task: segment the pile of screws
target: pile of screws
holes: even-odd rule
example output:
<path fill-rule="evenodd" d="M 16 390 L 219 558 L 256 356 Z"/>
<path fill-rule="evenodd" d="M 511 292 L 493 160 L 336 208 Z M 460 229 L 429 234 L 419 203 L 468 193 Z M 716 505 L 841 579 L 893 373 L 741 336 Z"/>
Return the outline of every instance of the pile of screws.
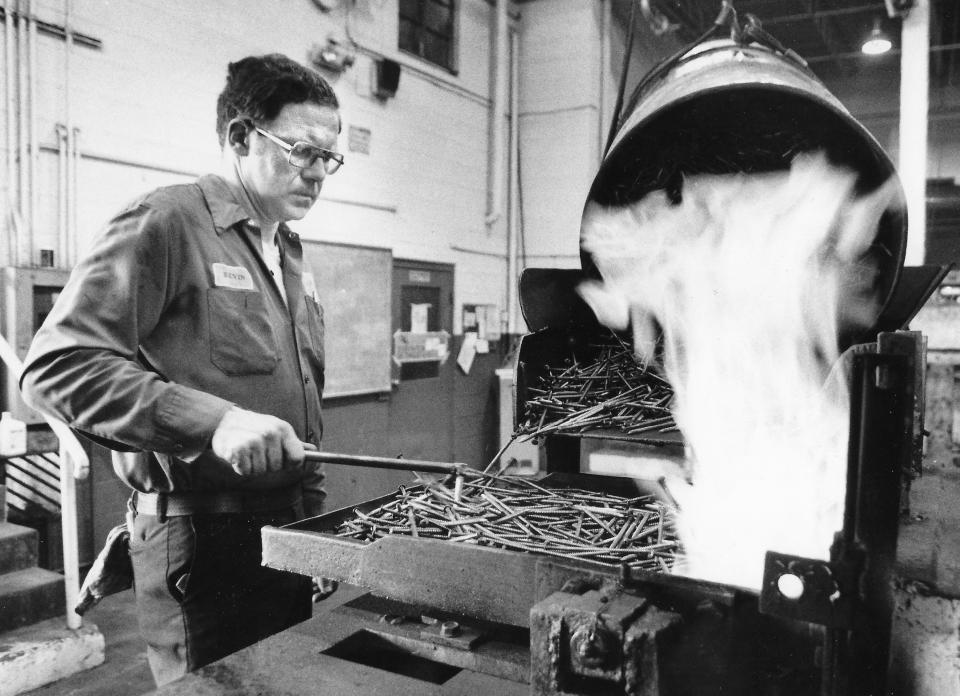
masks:
<path fill-rule="evenodd" d="M 390 535 L 405 535 L 481 545 L 628 566 L 633 569 L 670 573 L 679 552 L 672 509 L 650 496 L 628 498 L 576 488 L 548 488 L 522 477 L 477 475 L 463 483 L 459 498 L 441 483 L 428 483 L 414 489 L 400 488 L 398 496 L 371 512 L 354 511 L 355 517 L 342 523 L 335 532 L 337 536 L 371 541 Z"/>
<path fill-rule="evenodd" d="M 536 386 L 527 389 L 529 396 L 525 405 L 525 414 L 515 433 L 517 437 L 534 438 L 549 434 L 579 434 L 589 430 L 612 429 L 634 434 L 657 431 L 663 433 L 677 430 L 668 406 L 673 397 L 673 391 L 668 382 L 648 366 L 640 362 L 630 347 L 613 335 L 611 341 L 590 346 L 597 349 L 596 357 L 588 361 L 578 362 L 575 358 L 567 368 L 547 368 L 546 374 L 540 377 Z"/>

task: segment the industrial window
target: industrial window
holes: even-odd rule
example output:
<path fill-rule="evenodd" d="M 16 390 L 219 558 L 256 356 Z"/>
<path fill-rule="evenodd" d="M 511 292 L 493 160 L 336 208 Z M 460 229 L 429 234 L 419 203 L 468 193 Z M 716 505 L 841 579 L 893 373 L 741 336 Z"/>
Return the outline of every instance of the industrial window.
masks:
<path fill-rule="evenodd" d="M 399 0 L 399 48 L 452 72 L 456 72 L 455 49 L 455 20 L 456 0 Z"/>

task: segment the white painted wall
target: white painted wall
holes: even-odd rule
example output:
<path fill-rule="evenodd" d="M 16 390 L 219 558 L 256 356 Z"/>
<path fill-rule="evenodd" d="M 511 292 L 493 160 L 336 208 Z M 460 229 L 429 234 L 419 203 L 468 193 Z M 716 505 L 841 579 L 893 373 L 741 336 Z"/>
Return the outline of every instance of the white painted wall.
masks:
<path fill-rule="evenodd" d="M 583 204 L 599 162 L 598 136 L 600 125 L 602 3 L 591 0 L 536 0 L 524 4 L 521 43 L 523 70 L 520 81 L 520 158 L 523 189 L 523 222 L 527 267 L 579 267 L 579 225 Z"/>
<path fill-rule="evenodd" d="M 38 182 L 39 206 L 33 232 L 35 263 L 40 248 L 56 248 L 57 171 L 55 123 L 64 122 L 68 106 L 85 156 L 80 165 L 78 237 L 81 252 L 101 225 L 127 201 L 158 185 L 187 180 L 218 167 L 219 147 L 215 132 L 215 101 L 225 78 L 227 63 L 247 55 L 280 51 L 305 64 L 312 46 L 325 43 L 329 34 L 345 41 L 349 34 L 359 46 L 356 63 L 341 75 L 328 75 L 342 103 L 344 130 L 339 147 L 346 153 L 347 165 L 326 183 L 320 203 L 304 220 L 294 225 L 303 237 L 391 248 L 395 257 L 455 264 L 455 308 L 464 303 L 495 303 L 504 308 L 506 293 L 506 227 L 502 221 L 488 230 L 484 220 L 486 200 L 492 9 L 484 0 L 460 0 L 458 70 L 456 76 L 397 50 L 397 0 L 356 0 L 331 13 L 321 12 L 311 0 L 72 0 L 73 28 L 103 41 L 100 51 L 75 45 L 71 53 L 69 86 L 65 78 L 65 42 L 51 37 L 38 37 L 37 112 L 41 157 Z M 382 103 L 371 94 L 375 58 L 387 56 L 403 66 L 397 96 Z M 42 21 L 64 24 L 64 0 L 38 0 L 33 9 Z M 371 130 L 369 155 L 347 151 L 347 129 L 352 125 Z M 9 206 L 5 204 L 2 229 L 9 234 Z M 7 193 L 6 171 L 0 167 L 3 191 Z M 6 127 L 0 108 L 0 132 Z"/>
<path fill-rule="evenodd" d="M 345 128 L 340 148 L 346 150 L 346 133 L 351 125 L 371 130 L 370 154 L 347 152 L 347 166 L 327 182 L 321 202 L 297 228 L 305 237 L 391 248 L 395 256 L 455 264 L 455 303 L 506 303 L 506 218 L 485 225 L 490 105 L 492 6 L 484 0 L 460 0 L 458 70 L 456 76 L 397 51 L 397 0 L 357 0 L 325 14 L 309 0 L 72 0 L 74 29 L 104 41 L 100 51 L 76 45 L 70 55 L 70 81 L 65 83 L 65 42 L 41 34 L 38 41 L 37 110 L 40 157 L 34 249 L 56 248 L 57 180 L 54 127 L 70 113 L 85 155 L 80 168 L 78 237 L 81 250 L 95 232 L 124 202 L 158 185 L 186 180 L 217 167 L 219 148 L 215 134 L 215 98 L 222 86 L 227 62 L 252 54 L 280 51 L 306 63 L 310 49 L 331 36 L 355 41 L 359 48 L 355 64 L 340 76 L 330 76 L 342 102 Z M 520 140 L 525 266 L 577 267 L 580 213 L 600 160 L 613 108 L 625 41 L 623 0 L 534 0 L 510 7 L 520 39 Z M 833 89 L 896 158 L 896 105 L 880 87 L 852 79 Z M 935 95 L 930 101 L 938 109 L 931 126 L 930 176 L 960 176 L 960 107 Z M 678 46 L 675 36 L 656 37 L 639 20 L 627 94 L 647 69 Z M 374 60 L 382 55 L 401 62 L 402 72 L 397 96 L 383 103 L 371 95 Z M 62 25 L 65 0 L 36 0 L 35 12 L 42 20 Z M 1 229 L 10 235 L 9 196 L 3 195 Z M 0 192 L 8 194 L 5 169 L 0 165 Z M 7 265 L 6 244 L 0 244 L 0 263 Z M 620 2 L 616 13 L 609 11 L 609 2 Z M 0 130 L 6 128 L 0 108 Z"/>
<path fill-rule="evenodd" d="M 828 83 L 830 89 L 855 117 L 868 128 L 887 151 L 893 161 L 897 161 L 899 142 L 899 74 L 894 63 L 894 68 L 886 73 L 870 72 L 869 77 L 855 72 L 841 81 Z M 932 85 L 929 101 L 929 118 L 927 178 L 945 178 L 960 179 L 960 91 L 953 89 L 942 89 Z"/>

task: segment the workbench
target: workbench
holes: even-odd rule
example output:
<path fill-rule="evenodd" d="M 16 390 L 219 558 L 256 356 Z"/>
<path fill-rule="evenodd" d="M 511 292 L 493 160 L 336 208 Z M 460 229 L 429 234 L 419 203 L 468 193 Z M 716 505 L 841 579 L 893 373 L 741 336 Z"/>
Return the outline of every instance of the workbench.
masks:
<path fill-rule="evenodd" d="M 379 668 L 355 662 L 373 654 L 365 648 L 377 638 L 365 630 L 367 626 L 347 605 L 365 594 L 360 588 L 343 586 L 329 598 L 316 605 L 313 618 L 198 670 L 151 693 L 155 696 L 315 696 L 320 694 L 370 696 L 526 696 L 530 693 L 528 684 L 492 676 L 469 669 L 441 665 L 398 652 Z M 520 650 L 517 665 L 518 673 L 526 674 L 528 657 Z M 356 654 L 346 657 L 326 653 L 349 651 L 351 642 L 357 647 Z M 384 625 L 384 630 L 400 634 L 404 627 Z M 362 634 L 368 639 L 364 644 L 349 639 Z"/>

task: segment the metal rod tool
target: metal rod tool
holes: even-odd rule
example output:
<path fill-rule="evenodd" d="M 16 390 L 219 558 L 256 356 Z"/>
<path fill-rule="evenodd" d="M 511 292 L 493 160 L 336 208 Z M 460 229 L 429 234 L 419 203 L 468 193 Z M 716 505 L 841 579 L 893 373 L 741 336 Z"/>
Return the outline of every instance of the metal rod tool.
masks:
<path fill-rule="evenodd" d="M 305 461 L 353 466 L 364 466 L 376 468 L 449 474 L 460 476 L 470 467 L 466 464 L 407 459 L 343 454 L 308 450 L 305 454 Z"/>

